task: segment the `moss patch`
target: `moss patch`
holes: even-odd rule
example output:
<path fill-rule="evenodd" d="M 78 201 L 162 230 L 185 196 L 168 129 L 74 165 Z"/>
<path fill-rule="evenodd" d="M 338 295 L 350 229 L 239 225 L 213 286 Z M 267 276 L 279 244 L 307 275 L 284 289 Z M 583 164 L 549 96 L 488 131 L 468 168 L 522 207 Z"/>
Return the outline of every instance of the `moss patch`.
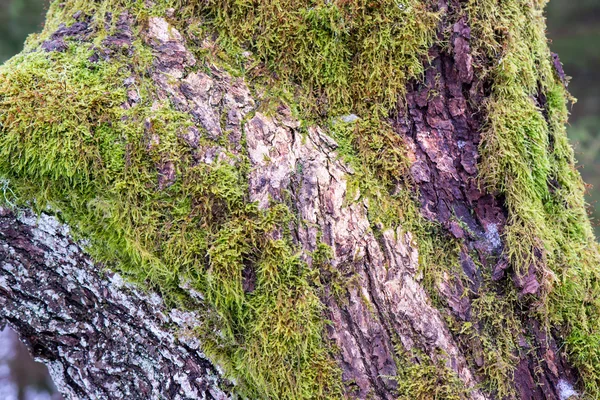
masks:
<path fill-rule="evenodd" d="M 170 304 L 185 307 L 194 305 L 179 287 L 185 281 L 201 293 L 217 315 L 211 326 L 198 327 L 210 352 L 222 360 L 228 374 L 239 382 L 239 393 L 252 397 L 292 399 L 341 397 L 341 377 L 331 358 L 329 344 L 323 339 L 324 322 L 311 271 L 301 260 L 288 232 L 280 230 L 291 222 L 287 206 L 276 205 L 266 211 L 259 211 L 248 199 L 246 156 L 229 156 L 238 163 L 216 162 L 212 164 L 196 163 L 191 149 L 180 137 L 194 123 L 188 114 L 177 112 L 171 104 L 154 101 L 152 83 L 143 79 L 146 63 L 138 60 L 143 49 L 132 58 L 121 57 L 112 62 L 89 61 L 94 51 L 89 43 L 71 43 L 65 52 L 26 51 L 0 69 L 0 170 L 21 202 L 41 210 L 60 210 L 60 216 L 74 228 L 78 234 L 91 240 L 89 250 L 96 260 L 105 262 L 131 279 L 159 290 Z M 130 76 L 136 77 L 140 104 L 126 110 L 127 94 L 123 82 Z M 176 178 L 171 186 L 160 188 L 160 167 L 171 162 Z M 254 291 L 243 288 L 243 270 L 250 268 L 257 274 Z"/>
<path fill-rule="evenodd" d="M 351 110 L 365 111 L 375 109 L 386 112 L 402 97 L 408 81 L 421 75 L 424 69 L 423 61 L 429 48 L 434 43 L 438 15 L 430 10 L 426 2 L 415 0 L 384 0 L 376 1 L 350 0 L 323 2 L 308 0 L 281 0 L 264 2 L 255 0 L 227 1 L 210 0 L 205 2 L 180 3 L 181 14 L 190 16 L 192 21 L 197 20 L 199 25 L 188 27 L 188 31 L 203 35 L 219 32 L 218 43 L 233 66 L 243 50 L 251 50 L 262 65 L 253 65 L 247 68 L 250 76 L 263 76 L 264 68 L 272 74 L 268 82 L 283 84 L 293 92 L 302 89 L 300 104 L 305 114 L 332 115 L 345 113 Z"/>
<path fill-rule="evenodd" d="M 469 398 L 470 391 L 464 387 L 463 383 L 452 370 L 447 367 L 442 361 L 445 358 L 440 354 L 440 361 L 434 362 L 430 357 L 415 349 L 409 353 L 401 347 L 397 349 L 398 359 L 397 364 L 401 366 L 396 377 L 394 377 L 398 384 L 398 400 L 463 400 Z"/>
<path fill-rule="evenodd" d="M 469 7 L 477 41 L 478 56 L 488 60 L 495 66 L 487 72 L 493 84 L 487 106 L 488 122 L 480 150 L 482 157 L 480 167 L 482 182 L 491 191 L 505 196 L 509 217 L 505 238 L 511 262 L 522 274 L 533 264 L 548 296 L 539 305 L 540 318 L 564 329 L 565 340 L 571 360 L 583 376 L 587 390 L 595 397 L 600 393 L 600 365 L 598 341 L 600 314 L 598 284 L 598 249 L 586 212 L 583 194 L 584 187 L 575 165 L 573 154 L 565 133 L 567 94 L 557 74 L 553 71 L 552 60 L 545 37 L 545 27 L 542 11 L 546 2 L 508 1 L 499 6 L 493 1 L 471 1 Z"/>

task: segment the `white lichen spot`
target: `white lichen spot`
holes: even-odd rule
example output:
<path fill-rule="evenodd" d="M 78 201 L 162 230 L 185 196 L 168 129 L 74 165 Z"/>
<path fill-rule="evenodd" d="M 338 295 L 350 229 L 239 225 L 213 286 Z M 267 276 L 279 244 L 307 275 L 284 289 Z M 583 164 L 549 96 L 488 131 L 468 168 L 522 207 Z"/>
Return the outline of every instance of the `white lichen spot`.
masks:
<path fill-rule="evenodd" d="M 58 387 L 67 387 L 67 384 L 65 378 L 64 368 L 63 364 L 59 361 L 46 361 L 45 362 L 54 383 Z"/>
<path fill-rule="evenodd" d="M 7 282 L 6 277 L 0 277 L 0 288 L 9 293 L 13 291 L 12 290 L 10 284 Z"/>
<path fill-rule="evenodd" d="M 499 250 L 502 246 L 502 242 L 501 238 L 499 234 L 497 225 L 493 223 L 489 223 L 486 227 L 485 237 L 491 248 L 491 250 Z"/>
<path fill-rule="evenodd" d="M 567 400 L 571 399 L 578 398 L 579 394 L 568 381 L 564 379 L 560 379 L 558 384 L 557 387 L 557 391 L 559 395 L 560 400 Z"/>
<path fill-rule="evenodd" d="M 58 301 L 61 297 L 56 291 L 52 290 L 45 290 L 44 292 L 45 296 L 55 301 Z"/>
<path fill-rule="evenodd" d="M 15 266 L 11 264 L 7 263 L 3 263 L 2 265 L 2 269 L 8 272 L 13 273 L 15 270 Z"/>
<path fill-rule="evenodd" d="M 157 307 L 162 305 L 162 299 L 159 295 L 155 293 L 151 293 L 149 297 L 148 296 L 149 301 L 152 305 L 157 306 Z"/>
<path fill-rule="evenodd" d="M 20 214 L 19 214 L 17 219 L 22 223 L 28 226 L 36 226 L 38 221 L 35 215 L 27 213 L 22 213 Z"/>
<path fill-rule="evenodd" d="M 340 117 L 340 120 L 345 123 L 351 123 L 356 122 L 359 118 L 357 115 L 353 114 L 349 114 Z"/>
<path fill-rule="evenodd" d="M 119 274 L 115 273 L 110 279 L 112 285 L 118 289 L 122 288 L 124 285 L 124 281 L 122 277 Z"/>

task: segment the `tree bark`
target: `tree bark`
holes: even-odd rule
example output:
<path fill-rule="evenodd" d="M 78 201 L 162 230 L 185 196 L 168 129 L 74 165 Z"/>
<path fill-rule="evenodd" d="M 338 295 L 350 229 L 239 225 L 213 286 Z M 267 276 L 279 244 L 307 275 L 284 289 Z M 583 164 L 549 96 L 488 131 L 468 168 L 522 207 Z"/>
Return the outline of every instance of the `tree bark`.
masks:
<path fill-rule="evenodd" d="M 189 49 L 194 39 L 176 29 L 177 10 L 169 9 L 160 16 L 143 16 L 121 8 L 115 29 L 97 45 L 92 15 L 79 10 L 52 32 L 32 52 L 67 52 L 70 44 L 95 46 L 90 62 L 119 62 L 117 54 L 129 55 L 139 39 L 153 54 L 145 69 L 154 86 L 154 102 L 166 101 L 196 123 L 178 138 L 188 144 L 197 162 L 209 165 L 217 161 L 239 166 L 244 155 L 249 159 L 247 199 L 266 212 L 275 203 L 288 204 L 296 216 L 289 231 L 302 261 L 312 269 L 320 242 L 331 247 L 330 268 L 350 282 L 339 296 L 328 282 L 318 296 L 323 306 L 322 318 L 328 320 L 324 335 L 336 350 L 330 354 L 341 374 L 346 398 L 395 399 L 407 380 L 422 380 L 427 389 L 419 398 L 473 398 L 567 399 L 582 388 L 579 374 L 561 349 L 563 337 L 553 327 L 549 332 L 535 313 L 517 310 L 523 329 L 510 356 L 513 374 L 507 394 L 485 384 L 490 366 L 482 354 L 482 344 L 468 332 L 456 330 L 457 323 L 486 328 L 473 309 L 487 281 L 509 281 L 521 296 L 539 296 L 543 282 L 534 266 L 520 276 L 510 265 L 503 233 L 511 216 L 502 196 L 482 188 L 478 181 L 481 139 L 487 118 L 478 106 L 490 98 L 489 77 L 476 76 L 469 18 L 441 18 L 436 34 L 451 30 L 449 48 L 442 48 L 441 41 L 429 48 L 424 77 L 408 82 L 405 97 L 385 120 L 404 144 L 411 162 L 409 174 L 420 194 L 420 213 L 439 228 L 439 235 L 460 242 L 459 261 L 465 281 L 446 275 L 432 288 L 425 284 L 416 235 L 401 226 L 375 225 L 369 216 L 374 204 L 349 187 L 355 169 L 339 155 L 340 145 L 329 128 L 315 124 L 305 125 L 288 104 L 281 102 L 274 111 L 261 108 L 268 95 L 254 92 L 246 78 L 233 75 L 215 63 L 199 68 L 197 54 Z M 188 296 L 188 310 L 167 306 L 155 286 L 144 292 L 86 254 L 85 243 L 74 238 L 68 225 L 57 220 L 61 210 L 37 214 L 27 207 L 12 208 L 7 205 L 0 210 L 0 314 L 20 336 L 35 357 L 47 364 L 60 391 L 69 399 L 158 399 L 235 398 L 240 381 L 231 371 L 224 373 L 218 361 L 205 355 L 195 329 L 211 320 L 216 308 L 190 285 L 179 285 Z M 166 190 L 180 179 L 181 172 L 172 160 L 156 162 L 158 191 Z M 129 99 L 120 106 L 133 109 L 141 102 L 134 78 L 124 84 Z M 258 284 L 252 265 L 239 272 L 246 293 L 252 293 Z M 462 9 L 459 1 L 440 2 L 432 7 L 449 15 Z M 431 377 L 405 372 L 419 366 L 435 369 L 433 386 L 424 382 Z M 462 389 L 454 394 L 438 390 L 450 381 L 458 381 Z M 286 234 L 282 226 L 268 233 L 278 239 Z M 200 136 L 215 141 L 212 147 L 199 143 Z M 149 152 L 156 140 L 149 132 Z M 203 43 L 203 50 L 211 52 L 211 43 Z"/>
<path fill-rule="evenodd" d="M 199 349 L 199 343 L 187 332 L 200 321 L 200 314 L 166 309 L 160 297 L 154 293 L 145 293 L 127 283 L 117 274 L 103 271 L 102 267 L 94 264 L 76 242 L 70 237 L 69 228 L 47 214 L 37 216 L 25 209 L 17 214 L 2 208 L 1 215 L 2 261 L 1 284 L 3 317 L 29 347 L 32 355 L 46 363 L 57 386 L 67 398 L 109 399 L 114 398 L 191 398 L 226 399 L 229 384 L 221 378 L 220 373 Z"/>

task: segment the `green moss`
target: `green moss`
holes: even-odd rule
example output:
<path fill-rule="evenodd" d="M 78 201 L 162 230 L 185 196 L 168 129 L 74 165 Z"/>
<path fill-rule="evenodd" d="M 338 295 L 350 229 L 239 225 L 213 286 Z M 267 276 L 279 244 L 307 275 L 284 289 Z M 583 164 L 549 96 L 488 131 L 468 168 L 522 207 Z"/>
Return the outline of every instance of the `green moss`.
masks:
<path fill-rule="evenodd" d="M 512 284 L 497 284 L 487 281 L 473 301 L 471 310 L 472 320 L 468 322 L 461 321 L 457 325 L 456 331 L 460 334 L 459 339 L 468 350 L 471 363 L 479 366 L 478 371 L 484 378 L 482 383 L 487 391 L 502 399 L 509 398 L 518 398 L 512 383 L 515 379 L 514 374 L 519 360 L 518 341 L 525 340 L 525 331 L 517 314 L 518 302 L 516 291 Z"/>
<path fill-rule="evenodd" d="M 478 38 L 476 48 L 479 57 L 487 59 L 494 66 L 486 71 L 493 83 L 487 107 L 488 120 L 480 150 L 482 157 L 480 166 L 481 180 L 488 190 L 504 196 L 509 215 L 505 238 L 511 262 L 521 274 L 533 264 L 547 296 L 537 305 L 541 320 L 563 328 L 568 352 L 572 361 L 582 374 L 588 392 L 593 396 L 600 394 L 600 353 L 596 347 L 600 316 L 599 304 L 594 300 L 600 295 L 597 284 L 600 259 L 586 211 L 583 196 L 584 187 L 575 165 L 572 149 L 568 143 L 564 127 L 567 119 L 566 102 L 569 97 L 553 69 L 551 56 L 546 42 L 544 21 L 542 12 L 545 1 L 534 2 L 514 0 L 503 3 L 500 7 L 495 1 L 470 1 L 469 12 L 474 23 L 474 37 Z"/>
<path fill-rule="evenodd" d="M 0 70 L 0 171 L 23 204 L 29 204 L 40 210 L 59 210 L 60 216 L 74 228 L 77 234 L 90 239 L 89 250 L 96 260 L 103 261 L 132 280 L 159 290 L 170 304 L 185 307 L 194 305 L 179 287 L 184 280 L 203 294 L 214 313 L 215 326 L 198 327 L 214 357 L 222 359 L 227 373 L 238 381 L 240 393 L 253 397 L 292 399 L 341 397 L 341 377 L 331 357 L 329 344 L 325 342 L 322 309 L 309 268 L 301 261 L 288 233 L 283 232 L 283 239 L 273 239 L 273 233 L 291 222 L 288 208 L 280 204 L 262 212 L 248 200 L 247 176 L 248 162 L 245 156 L 229 156 L 238 163 L 217 162 L 212 165 L 194 162 L 192 150 L 180 137 L 193 122 L 188 114 L 177 112 L 170 104 L 153 102 L 153 84 L 143 80 L 136 85 L 142 100 L 140 104 L 127 110 L 122 107 L 128 97 L 122 81 L 131 75 L 144 76 L 143 71 L 137 71 L 137 57 L 110 62 L 89 62 L 92 52 L 87 45 L 72 44 L 65 53 L 28 52 L 16 57 Z M 166 163 L 173 163 L 176 177 L 172 185 L 160 191 L 158 169 Z M 252 268 L 257 276 L 254 291 L 244 290 L 242 273 L 245 268 Z"/>
<path fill-rule="evenodd" d="M 377 109 L 385 112 L 395 105 L 404 92 L 408 80 L 420 76 L 424 69 L 423 61 L 435 38 L 435 29 L 438 18 L 421 0 L 386 0 L 371 2 L 360 0 L 321 2 L 309 0 L 281 0 L 265 2 L 252 0 L 232 1 L 211 0 L 206 2 L 180 3 L 181 14 L 191 16 L 192 21 L 201 16 L 200 22 L 186 30 L 199 34 L 219 33 L 218 42 L 225 51 L 220 54 L 227 58 L 230 65 L 236 65 L 243 50 L 250 50 L 263 65 L 239 66 L 251 76 L 264 80 L 265 68 L 273 73 L 266 83 L 283 83 L 293 92 L 301 88 L 300 104 L 305 112 L 323 115 Z"/>
<path fill-rule="evenodd" d="M 400 346 L 396 349 L 397 353 L 398 374 L 394 378 L 398 384 L 398 400 L 462 400 L 470 398 L 470 390 L 464 387 L 464 384 L 452 370 L 445 365 L 446 361 L 444 355 L 438 355 L 438 360 L 434 361 L 427 355 L 417 349 L 412 349 L 409 353 Z"/>

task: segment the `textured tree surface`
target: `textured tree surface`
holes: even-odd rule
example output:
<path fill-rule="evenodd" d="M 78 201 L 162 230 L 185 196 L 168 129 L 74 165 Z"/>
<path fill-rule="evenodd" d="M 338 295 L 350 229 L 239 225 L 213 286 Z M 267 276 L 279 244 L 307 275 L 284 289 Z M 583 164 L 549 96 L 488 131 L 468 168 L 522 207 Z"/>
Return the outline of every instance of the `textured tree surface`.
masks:
<path fill-rule="evenodd" d="M 0 210 L 0 316 L 14 328 L 36 357 L 46 363 L 66 399 L 356 398 L 361 399 L 564 399 L 600 397 L 600 288 L 598 284 L 598 250 L 586 213 L 581 182 L 564 131 L 569 97 L 560 60 L 547 48 L 542 0 L 497 0 L 176 1 L 168 0 L 131 2 L 70 0 L 52 3 L 43 34 L 31 37 L 22 53 L 0 68 L 0 171 L 4 204 Z"/>
<path fill-rule="evenodd" d="M 197 341 L 183 333 L 199 322 L 199 315 L 187 312 L 166 311 L 160 296 L 144 294 L 124 282 L 120 276 L 112 274 L 102 274 L 76 243 L 70 239 L 68 228 L 47 215 L 36 216 L 26 212 L 16 215 L 2 209 L 2 294 L 3 316 L 10 325 L 17 329 L 33 354 L 46 362 L 56 383 L 69 398 L 197 398 L 224 399 L 229 397 L 220 387 L 225 385 L 218 372 L 199 349 Z M 177 339 L 165 326 L 177 327 L 182 333 Z"/>

